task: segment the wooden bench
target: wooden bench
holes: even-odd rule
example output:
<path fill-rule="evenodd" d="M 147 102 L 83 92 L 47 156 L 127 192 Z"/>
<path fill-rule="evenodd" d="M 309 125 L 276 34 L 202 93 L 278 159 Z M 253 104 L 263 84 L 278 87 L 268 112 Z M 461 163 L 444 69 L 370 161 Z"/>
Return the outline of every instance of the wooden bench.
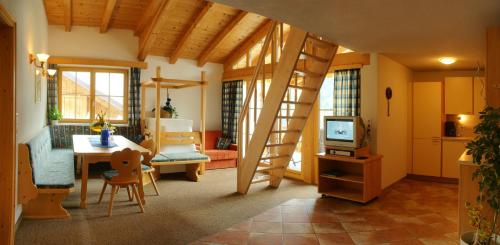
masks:
<path fill-rule="evenodd" d="M 75 176 L 74 173 L 74 158 L 73 151 L 69 149 L 52 149 L 49 127 L 45 127 L 38 135 L 25 144 L 19 144 L 19 164 L 18 168 L 19 184 L 19 200 L 23 206 L 23 218 L 30 219 L 54 219 L 69 218 L 70 214 L 66 209 L 62 207 L 62 201 L 66 198 L 69 193 L 74 191 Z"/>

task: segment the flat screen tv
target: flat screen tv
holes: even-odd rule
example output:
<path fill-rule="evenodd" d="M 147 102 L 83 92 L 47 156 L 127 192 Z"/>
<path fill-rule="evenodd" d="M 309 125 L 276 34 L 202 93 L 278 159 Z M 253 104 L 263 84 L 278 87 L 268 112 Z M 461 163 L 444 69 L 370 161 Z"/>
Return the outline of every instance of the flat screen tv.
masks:
<path fill-rule="evenodd" d="M 324 119 L 324 128 L 325 132 L 324 137 L 324 142 L 325 146 L 347 148 L 358 148 L 361 146 L 362 142 L 361 142 L 364 135 L 364 131 L 360 117 L 338 116 L 326 116 Z"/>

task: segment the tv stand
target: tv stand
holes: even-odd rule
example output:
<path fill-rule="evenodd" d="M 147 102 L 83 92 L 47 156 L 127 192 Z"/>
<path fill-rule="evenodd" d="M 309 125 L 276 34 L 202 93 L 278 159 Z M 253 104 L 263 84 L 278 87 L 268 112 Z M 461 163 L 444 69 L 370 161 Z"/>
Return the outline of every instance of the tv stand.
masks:
<path fill-rule="evenodd" d="M 325 154 L 318 154 L 318 192 L 324 196 L 330 196 L 362 203 L 366 203 L 378 196 L 381 192 L 381 155 L 369 155 L 357 158 L 340 156 Z"/>

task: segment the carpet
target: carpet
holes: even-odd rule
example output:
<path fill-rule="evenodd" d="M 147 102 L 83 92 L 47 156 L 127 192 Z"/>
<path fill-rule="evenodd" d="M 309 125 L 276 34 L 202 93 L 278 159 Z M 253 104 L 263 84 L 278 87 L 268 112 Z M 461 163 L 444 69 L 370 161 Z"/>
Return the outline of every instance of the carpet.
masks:
<path fill-rule="evenodd" d="M 199 182 L 189 182 L 181 175 L 170 175 L 164 176 L 157 182 L 161 196 L 155 196 L 153 186 L 149 185 L 145 186 L 146 204 L 144 213 L 140 214 L 137 204 L 129 201 L 125 190 L 121 190 L 115 199 L 112 217 L 107 217 L 107 211 L 110 187 L 105 194 L 102 202 L 99 206 L 97 202 L 102 185 L 102 179 L 90 179 L 88 185 L 88 209 L 79 209 L 80 183 L 78 179 L 75 188 L 75 192 L 71 193 L 63 204 L 71 214 L 71 218 L 67 220 L 22 220 L 16 235 L 15 244 L 150 244 L 186 244 L 198 239 L 225 229 L 241 222 L 293 198 L 315 198 L 320 197 L 315 186 L 309 185 L 296 181 L 284 179 L 279 189 L 268 188 L 266 183 L 254 184 L 247 195 L 236 194 L 236 169 L 208 170 L 201 178 Z"/>

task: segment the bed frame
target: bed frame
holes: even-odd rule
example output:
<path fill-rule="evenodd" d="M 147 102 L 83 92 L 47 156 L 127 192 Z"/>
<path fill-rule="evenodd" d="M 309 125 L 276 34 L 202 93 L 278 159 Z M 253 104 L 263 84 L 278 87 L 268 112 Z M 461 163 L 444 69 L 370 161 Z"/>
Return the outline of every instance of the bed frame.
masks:
<path fill-rule="evenodd" d="M 152 78 L 151 81 L 143 82 L 141 88 L 142 97 L 141 106 L 141 126 L 142 134 L 148 136 L 152 137 L 155 141 L 157 149 L 161 149 L 161 146 L 167 145 L 184 144 L 195 144 L 199 145 L 199 150 L 201 154 L 205 154 L 205 130 L 206 108 L 206 83 L 205 71 L 201 71 L 201 80 L 199 81 L 173 79 L 169 79 L 161 77 L 161 69 L 158 65 L 156 69 L 156 77 Z M 200 112 L 200 132 L 161 132 L 161 127 L 160 123 L 161 115 L 161 89 L 178 89 L 189 88 L 192 87 L 200 87 L 200 95 L 201 99 Z M 159 166 L 180 165 L 186 165 L 187 177 L 193 181 L 198 181 L 199 175 L 203 175 L 205 171 L 205 162 L 211 161 L 209 160 L 195 160 L 156 162 L 152 162 L 152 166 L 159 167 Z M 145 121 L 146 112 L 145 109 L 145 94 L 146 88 L 153 88 L 156 90 L 155 107 L 155 122 L 156 126 L 154 136 L 151 135 L 151 131 L 146 128 Z"/>

